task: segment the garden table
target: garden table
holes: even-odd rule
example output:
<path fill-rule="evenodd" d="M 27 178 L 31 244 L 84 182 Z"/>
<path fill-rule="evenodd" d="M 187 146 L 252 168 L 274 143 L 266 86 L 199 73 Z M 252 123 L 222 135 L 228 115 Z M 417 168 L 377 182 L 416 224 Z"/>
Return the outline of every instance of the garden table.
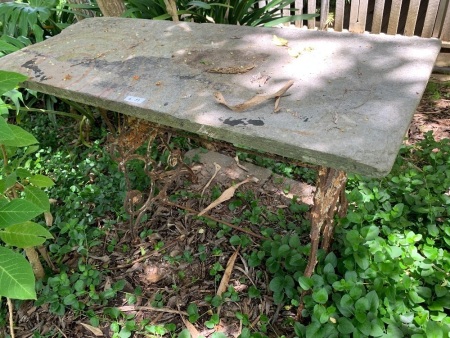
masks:
<path fill-rule="evenodd" d="M 414 37 L 328 32 L 287 28 L 279 29 L 256 27 L 114 18 L 89 18 L 69 27 L 59 35 L 1 58 L 0 69 L 20 72 L 29 76 L 24 86 L 37 91 L 133 116 L 163 125 L 191 132 L 245 147 L 311 163 L 319 166 L 319 176 L 312 213 L 311 241 L 311 256 L 305 275 L 313 273 L 320 234 L 324 237 L 322 247 L 328 248 L 333 228 L 333 216 L 343 195 L 347 172 L 382 178 L 389 173 L 427 83 L 440 47 L 440 40 Z M 238 105 L 257 95 L 256 105 Z"/>

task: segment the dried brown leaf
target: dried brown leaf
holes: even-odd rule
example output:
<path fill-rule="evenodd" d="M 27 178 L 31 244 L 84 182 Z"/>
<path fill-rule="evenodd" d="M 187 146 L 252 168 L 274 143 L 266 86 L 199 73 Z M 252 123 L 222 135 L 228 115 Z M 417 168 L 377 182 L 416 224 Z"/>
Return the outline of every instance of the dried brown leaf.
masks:
<path fill-rule="evenodd" d="M 200 334 L 198 330 L 196 329 L 194 325 L 187 320 L 186 321 L 182 315 L 181 318 L 184 324 L 188 330 L 191 336 L 191 338 L 196 338 L 200 336 Z"/>
<path fill-rule="evenodd" d="M 234 196 L 236 189 L 243 184 L 247 183 L 251 181 L 255 182 L 255 178 L 251 177 L 249 177 L 243 181 L 233 186 L 232 186 L 227 189 L 214 201 L 199 213 L 198 216 L 201 216 L 213 208 L 226 201 L 230 199 Z"/>
<path fill-rule="evenodd" d="M 237 105 L 232 106 L 227 103 L 223 95 L 219 92 L 215 92 L 214 95 L 217 102 L 224 105 L 231 110 L 237 112 L 241 112 L 264 102 L 271 99 L 279 99 L 294 83 L 294 81 L 290 80 L 279 90 L 273 94 L 265 95 L 257 95 L 245 102 Z"/>
<path fill-rule="evenodd" d="M 51 213 L 49 212 L 44 212 L 45 221 L 47 226 L 50 227 L 53 225 L 53 221 L 54 219 Z"/>
<path fill-rule="evenodd" d="M 217 296 L 221 296 L 227 289 L 232 272 L 233 271 L 236 258 L 240 249 L 240 245 L 228 260 L 227 265 L 220 283 L 216 293 Z"/>
<path fill-rule="evenodd" d="M 85 329 L 89 331 L 93 334 L 98 337 L 100 337 L 104 336 L 102 330 L 98 328 L 90 325 L 89 324 L 81 323 L 82 322 L 78 323 L 83 326 Z"/>

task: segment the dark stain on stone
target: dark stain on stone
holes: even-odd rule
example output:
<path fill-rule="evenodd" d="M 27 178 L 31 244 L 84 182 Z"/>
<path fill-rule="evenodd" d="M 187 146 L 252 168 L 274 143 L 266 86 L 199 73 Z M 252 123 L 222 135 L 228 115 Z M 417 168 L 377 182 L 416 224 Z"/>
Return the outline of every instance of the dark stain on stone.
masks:
<path fill-rule="evenodd" d="M 251 125 L 258 126 L 262 126 L 264 125 L 264 121 L 260 120 L 250 119 L 245 118 L 237 119 L 227 118 L 227 119 L 223 121 L 223 123 L 232 126 L 242 126 Z"/>
<path fill-rule="evenodd" d="M 48 77 L 46 77 L 44 73 L 39 67 L 36 63 L 37 58 L 34 58 L 30 60 L 21 65 L 21 66 L 25 68 L 33 71 L 34 73 L 35 79 L 36 77 L 39 81 L 43 81 L 48 79 Z"/>
<path fill-rule="evenodd" d="M 170 103 L 166 102 L 165 101 L 164 106 L 166 106 Z"/>
<path fill-rule="evenodd" d="M 196 78 L 198 76 L 196 75 L 181 75 L 179 76 L 178 76 L 180 80 L 191 80 Z"/>

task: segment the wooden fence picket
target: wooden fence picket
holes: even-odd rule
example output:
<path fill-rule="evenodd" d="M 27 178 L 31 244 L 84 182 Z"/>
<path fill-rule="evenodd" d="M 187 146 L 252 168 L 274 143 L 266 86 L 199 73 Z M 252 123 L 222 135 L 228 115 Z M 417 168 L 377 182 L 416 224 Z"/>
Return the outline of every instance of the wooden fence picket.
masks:
<path fill-rule="evenodd" d="M 361 33 L 368 31 L 375 34 L 386 33 L 390 35 L 401 34 L 408 36 L 419 35 L 426 38 L 435 37 L 441 39 L 444 47 L 450 47 L 450 0 L 341 0 L 335 0 L 332 6 L 330 0 L 320 0 L 320 9 L 316 0 L 294 0 L 293 7 L 287 6 L 279 11 L 282 16 L 320 13 L 320 17 L 307 20 L 298 20 L 284 24 L 285 26 L 294 25 L 299 28 L 304 27 L 305 21 L 308 29 L 316 29 L 325 30 L 330 28 L 337 32 L 346 29 L 353 33 Z M 271 0 L 263 1 L 261 0 L 257 2 L 260 8 Z"/>
<path fill-rule="evenodd" d="M 410 0 L 410 2 L 406 20 L 404 34 L 406 36 L 413 36 L 415 32 L 416 26 L 421 0 Z"/>
<path fill-rule="evenodd" d="M 424 23 L 421 36 L 426 38 L 430 38 L 433 34 L 433 30 L 435 26 L 440 0 L 429 0 L 428 4 L 424 21 Z"/>

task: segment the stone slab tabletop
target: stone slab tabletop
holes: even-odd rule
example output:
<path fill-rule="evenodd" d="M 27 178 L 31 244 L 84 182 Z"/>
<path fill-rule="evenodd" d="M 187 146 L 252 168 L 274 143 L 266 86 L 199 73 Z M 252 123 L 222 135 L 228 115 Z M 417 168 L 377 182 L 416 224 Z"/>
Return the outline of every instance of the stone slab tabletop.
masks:
<path fill-rule="evenodd" d="M 42 92 L 115 111 L 247 147 L 313 163 L 374 177 L 381 177 L 389 173 L 416 108 L 421 98 L 440 49 L 440 40 L 411 37 L 312 31 L 288 28 L 260 28 L 240 26 L 186 23 L 118 18 L 91 18 L 66 28 L 61 34 L 0 59 L 0 69 L 20 72 L 29 76 L 24 86 Z M 274 99 L 240 112 L 235 112 L 215 101 L 214 93 L 220 92 L 230 105 L 242 103 L 257 94 L 273 94 L 291 80 L 295 82 L 280 101 L 278 112 L 274 112 Z"/>

